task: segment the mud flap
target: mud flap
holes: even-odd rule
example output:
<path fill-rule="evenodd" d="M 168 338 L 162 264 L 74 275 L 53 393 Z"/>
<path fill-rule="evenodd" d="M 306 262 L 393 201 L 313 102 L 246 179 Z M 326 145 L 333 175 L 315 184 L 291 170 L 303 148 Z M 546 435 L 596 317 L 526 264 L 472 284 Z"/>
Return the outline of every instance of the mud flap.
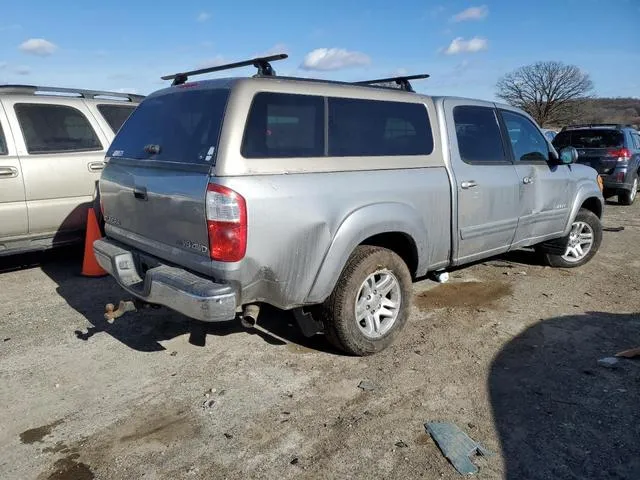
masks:
<path fill-rule="evenodd" d="M 317 334 L 324 333 L 324 326 L 322 322 L 315 319 L 313 315 L 309 312 L 306 311 L 301 307 L 293 310 L 294 317 L 303 335 L 308 338 L 313 336 Z"/>

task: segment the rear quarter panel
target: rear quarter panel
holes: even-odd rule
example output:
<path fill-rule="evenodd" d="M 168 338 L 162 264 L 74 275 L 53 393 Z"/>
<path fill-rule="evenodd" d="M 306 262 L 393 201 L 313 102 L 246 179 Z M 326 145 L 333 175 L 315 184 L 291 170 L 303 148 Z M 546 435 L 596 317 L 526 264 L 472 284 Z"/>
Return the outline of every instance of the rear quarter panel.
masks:
<path fill-rule="evenodd" d="M 237 264 L 213 263 L 213 275 L 242 285 L 242 302 L 265 301 L 282 309 L 322 301 L 329 295 L 348 257 L 356 246 L 370 236 L 390 231 L 401 231 L 412 236 L 417 244 L 419 259 L 418 271 L 424 273 L 428 266 L 448 261 L 450 246 L 450 215 L 451 203 L 448 177 L 444 166 L 431 168 L 281 175 L 238 176 L 217 178 L 216 182 L 231 188 L 245 197 L 248 211 L 248 241 L 246 258 Z"/>

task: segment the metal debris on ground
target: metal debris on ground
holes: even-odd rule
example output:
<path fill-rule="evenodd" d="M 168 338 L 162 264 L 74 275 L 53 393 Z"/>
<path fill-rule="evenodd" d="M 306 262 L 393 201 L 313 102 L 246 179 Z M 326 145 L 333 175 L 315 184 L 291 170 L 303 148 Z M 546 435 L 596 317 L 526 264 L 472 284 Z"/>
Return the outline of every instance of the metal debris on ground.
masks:
<path fill-rule="evenodd" d="M 215 404 L 215 400 L 213 399 L 208 399 L 203 402 L 202 407 L 204 409 L 208 409 L 212 408 Z"/>
<path fill-rule="evenodd" d="M 115 319 L 120 317 L 126 313 L 132 311 L 136 311 L 136 307 L 133 301 L 127 301 L 121 300 L 119 303 L 118 308 L 114 310 L 114 305 L 110 303 L 105 306 L 105 311 L 104 318 L 111 324 Z"/>
<path fill-rule="evenodd" d="M 399 448 L 408 448 L 408 445 L 403 441 L 399 441 L 395 443 L 395 446 Z"/>
<path fill-rule="evenodd" d="M 614 357 L 606 357 L 598 360 L 598 364 L 606 368 L 614 368 L 619 361 L 618 358 Z"/>
<path fill-rule="evenodd" d="M 433 273 L 433 278 L 436 282 L 441 283 L 445 283 L 449 281 L 449 273 L 445 271 L 437 271 Z"/>
<path fill-rule="evenodd" d="M 376 389 L 377 385 L 372 382 L 368 380 L 364 380 L 359 383 L 358 388 L 359 388 L 365 391 L 372 391 Z"/>
<path fill-rule="evenodd" d="M 448 422 L 429 422 L 424 424 L 427 431 L 437 444 L 444 455 L 452 464 L 457 471 L 463 475 L 471 475 L 477 473 L 479 469 L 471 462 L 470 456 L 477 454 L 485 456 L 490 456 L 494 454 L 477 442 L 473 440 L 456 425 Z"/>
<path fill-rule="evenodd" d="M 625 227 L 624 226 L 620 226 L 618 227 L 603 227 L 602 229 L 603 231 L 612 232 L 617 232 L 624 231 Z"/>
<path fill-rule="evenodd" d="M 631 358 L 640 357 L 640 347 L 630 349 L 619 352 L 614 356 L 619 357 Z"/>

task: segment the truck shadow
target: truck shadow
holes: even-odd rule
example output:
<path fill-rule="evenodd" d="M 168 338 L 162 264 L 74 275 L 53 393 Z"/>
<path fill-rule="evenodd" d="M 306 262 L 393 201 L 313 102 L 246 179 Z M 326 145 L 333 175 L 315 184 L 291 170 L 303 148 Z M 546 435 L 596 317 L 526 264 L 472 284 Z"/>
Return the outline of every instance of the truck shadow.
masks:
<path fill-rule="evenodd" d="M 597 362 L 600 358 L 613 356 L 617 352 L 640 345 L 640 314 L 622 314 L 590 312 L 584 315 L 560 317 L 538 323 L 512 340 L 494 359 L 488 380 L 494 419 L 500 438 L 507 479 L 601 479 L 640 478 L 640 410 L 637 405 L 640 394 L 640 359 L 621 359 L 612 367 L 604 367 Z"/>
<path fill-rule="evenodd" d="M 205 323 L 189 319 L 166 308 L 146 308 L 125 314 L 111 323 L 104 318 L 105 305 L 109 303 L 118 304 L 120 300 L 132 300 L 131 296 L 126 292 L 110 277 L 86 277 L 81 275 L 83 256 L 83 245 L 74 245 L 46 251 L 0 258 L 0 273 L 29 268 L 39 268 L 56 283 L 56 293 L 61 296 L 69 306 L 78 312 L 89 322 L 89 326 L 76 325 L 75 334 L 79 340 L 86 341 L 96 335 L 104 333 L 111 336 L 134 350 L 148 352 L 165 350 L 161 342 L 187 334 L 192 345 L 205 347 L 207 335 L 224 336 L 236 334 L 260 336 L 267 343 L 273 345 L 295 344 L 318 351 L 335 352 L 321 335 L 308 339 L 303 336 L 295 323 L 293 315 L 268 306 L 263 307 L 258 322 L 259 328 L 249 330 L 242 327 L 239 320 L 217 323 Z"/>

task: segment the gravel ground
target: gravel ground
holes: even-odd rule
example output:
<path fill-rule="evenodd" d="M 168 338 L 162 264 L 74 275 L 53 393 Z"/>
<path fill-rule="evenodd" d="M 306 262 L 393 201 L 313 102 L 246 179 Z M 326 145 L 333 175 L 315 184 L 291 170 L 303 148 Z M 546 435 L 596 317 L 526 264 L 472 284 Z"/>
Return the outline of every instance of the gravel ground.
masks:
<path fill-rule="evenodd" d="M 81 252 L 74 249 L 0 260 L 0 406 L 0 477 L 4 479 L 53 479 L 370 478 L 460 478 L 424 429 L 426 421 L 450 421 L 497 455 L 474 458 L 481 479 L 640 478 L 640 359 L 622 359 L 608 368 L 597 361 L 640 344 L 639 258 L 640 203 L 631 207 L 607 206 L 604 223 L 609 227 L 625 226 L 624 231 L 605 231 L 602 249 L 587 267 L 570 270 L 544 268 L 530 252 L 517 252 L 453 272 L 449 283 L 440 285 L 428 280 L 415 284 L 415 306 L 405 332 L 391 348 L 373 357 L 353 358 L 334 353 L 321 336 L 305 341 L 297 331 L 290 315 L 270 308 L 262 313 L 259 329 L 248 333 L 237 323 L 204 326 L 163 309 L 148 309 L 127 314 L 111 324 L 103 320 L 104 304 L 127 298 L 111 279 L 80 277 Z M 365 379 L 373 390 L 357 388 Z"/>

